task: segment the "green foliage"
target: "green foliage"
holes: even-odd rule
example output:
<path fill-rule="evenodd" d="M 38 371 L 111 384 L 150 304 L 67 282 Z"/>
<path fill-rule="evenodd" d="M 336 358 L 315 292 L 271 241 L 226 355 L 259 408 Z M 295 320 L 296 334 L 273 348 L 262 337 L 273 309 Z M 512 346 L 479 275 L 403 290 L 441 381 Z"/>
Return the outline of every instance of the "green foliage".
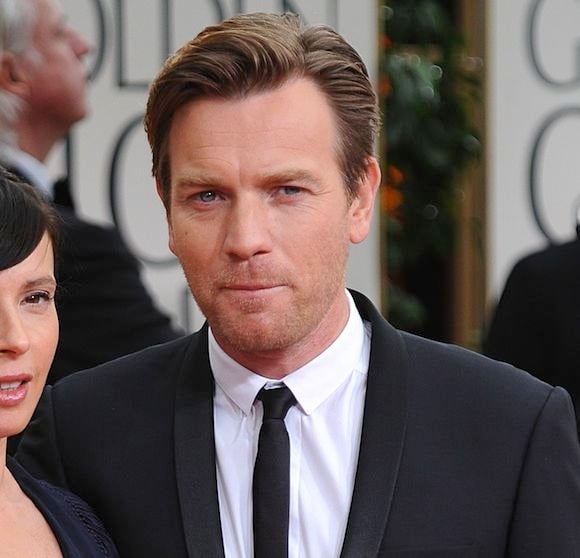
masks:
<path fill-rule="evenodd" d="M 387 180 L 383 187 L 391 190 L 384 195 L 390 202 L 383 205 L 387 251 L 389 319 L 396 325 L 408 329 L 419 328 L 426 317 L 426 310 L 419 299 L 405 289 L 408 278 L 420 268 L 421 258 L 428 257 L 446 258 L 453 252 L 456 218 L 456 182 L 467 164 L 479 154 L 480 143 L 470 121 L 470 109 L 479 99 L 480 85 L 478 76 L 465 62 L 463 37 L 439 3 L 432 0 L 390 0 L 382 6 L 384 50 L 381 57 L 381 85 L 384 122 L 383 160 L 387 166 Z M 399 176 L 399 180 L 392 180 L 391 175 Z"/>

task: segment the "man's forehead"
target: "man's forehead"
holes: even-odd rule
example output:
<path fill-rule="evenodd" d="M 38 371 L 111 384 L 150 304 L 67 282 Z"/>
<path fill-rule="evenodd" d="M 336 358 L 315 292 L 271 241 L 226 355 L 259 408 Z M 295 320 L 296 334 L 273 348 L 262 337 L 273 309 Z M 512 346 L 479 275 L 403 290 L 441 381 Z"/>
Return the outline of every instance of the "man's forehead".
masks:
<path fill-rule="evenodd" d="M 57 0 L 29 0 L 33 6 L 34 14 L 34 28 L 35 32 L 41 33 L 55 23 L 65 18 L 64 13 L 60 4 Z"/>
<path fill-rule="evenodd" d="M 279 127 L 287 126 L 291 129 L 298 125 L 307 127 L 310 120 L 318 120 L 326 114 L 326 120 L 337 133 L 336 116 L 333 108 L 326 95 L 315 82 L 307 78 L 286 81 L 280 86 L 252 91 L 240 96 L 202 96 L 186 101 L 178 107 L 172 117 L 169 131 L 170 135 L 178 123 L 188 122 L 188 127 L 200 125 L 213 133 L 220 134 L 220 124 L 224 132 L 231 132 L 230 124 L 224 126 L 224 121 L 217 123 L 211 113 L 220 115 L 230 111 L 235 114 L 235 124 L 245 123 L 247 130 L 253 127 L 262 132 L 268 123 L 273 122 Z M 307 122 L 299 122 L 304 116 Z"/>

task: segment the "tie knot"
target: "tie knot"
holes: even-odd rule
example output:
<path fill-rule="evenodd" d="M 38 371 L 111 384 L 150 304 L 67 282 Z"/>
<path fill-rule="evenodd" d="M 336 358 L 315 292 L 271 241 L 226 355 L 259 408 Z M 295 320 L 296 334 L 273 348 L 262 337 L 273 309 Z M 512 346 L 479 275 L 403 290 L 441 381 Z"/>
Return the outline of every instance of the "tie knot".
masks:
<path fill-rule="evenodd" d="M 269 419 L 284 419 L 290 407 L 294 405 L 296 401 L 294 396 L 288 387 L 282 386 L 283 387 L 268 389 L 262 388 L 256 397 L 262 401 L 264 409 L 264 420 Z"/>

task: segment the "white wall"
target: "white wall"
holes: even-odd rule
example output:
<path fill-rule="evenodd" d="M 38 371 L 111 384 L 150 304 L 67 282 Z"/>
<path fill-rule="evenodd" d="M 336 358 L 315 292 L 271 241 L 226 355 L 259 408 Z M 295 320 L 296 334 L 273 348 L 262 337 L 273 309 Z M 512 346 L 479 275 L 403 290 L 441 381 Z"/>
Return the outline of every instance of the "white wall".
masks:
<path fill-rule="evenodd" d="M 92 63 L 98 70 L 91 85 L 92 116 L 75 128 L 70 141 L 73 184 L 82 215 L 103 222 L 112 222 L 109 188 L 112 169 L 116 169 L 116 204 L 121 231 L 130 245 L 145 261 L 145 278 L 155 293 L 159 303 L 183 325 L 184 321 L 183 307 L 187 289 L 180 269 L 166 247 L 167 237 L 164 213 L 156 196 L 150 169 L 150 154 L 140 122 L 147 96 L 147 86 L 158 70 L 165 56 L 206 26 L 240 11 L 299 11 L 311 23 L 327 23 L 338 29 L 359 51 L 374 75 L 376 64 L 377 13 L 375 0 L 302 0 L 286 1 L 276 0 L 60 0 L 72 23 L 96 45 Z M 353 248 L 348 273 L 348 284 L 368 294 L 376 303 L 380 303 L 379 248 L 378 222 L 365 244 Z M 65 168 L 65 148 L 51 157 L 50 165 L 56 173 Z M 190 327 L 198 327 L 202 318 L 195 309 L 189 313 Z"/>
<path fill-rule="evenodd" d="M 524 254 L 544 246 L 547 242 L 546 235 L 559 242 L 574 237 L 574 210 L 580 197 L 580 2 L 573 0 L 488 0 L 488 54 L 487 58 L 489 114 L 488 130 L 489 228 L 489 292 L 493 301 L 499 295 L 511 266 Z M 530 169 L 533 165 L 537 177 L 535 181 L 538 219 L 532 209 L 530 189 Z"/>

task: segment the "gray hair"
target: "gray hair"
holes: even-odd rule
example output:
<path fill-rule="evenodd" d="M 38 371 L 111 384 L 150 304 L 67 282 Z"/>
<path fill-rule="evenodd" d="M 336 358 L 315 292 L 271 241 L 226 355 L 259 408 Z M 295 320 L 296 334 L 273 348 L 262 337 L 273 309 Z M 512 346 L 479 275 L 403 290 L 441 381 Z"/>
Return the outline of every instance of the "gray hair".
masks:
<path fill-rule="evenodd" d="M 0 0 L 0 55 L 5 52 L 9 52 L 17 56 L 26 56 L 32 49 L 31 41 L 34 23 L 34 16 L 33 7 L 30 0 Z M 0 88 L 0 139 L 10 134 L 22 108 L 22 100 L 17 96 Z"/>

